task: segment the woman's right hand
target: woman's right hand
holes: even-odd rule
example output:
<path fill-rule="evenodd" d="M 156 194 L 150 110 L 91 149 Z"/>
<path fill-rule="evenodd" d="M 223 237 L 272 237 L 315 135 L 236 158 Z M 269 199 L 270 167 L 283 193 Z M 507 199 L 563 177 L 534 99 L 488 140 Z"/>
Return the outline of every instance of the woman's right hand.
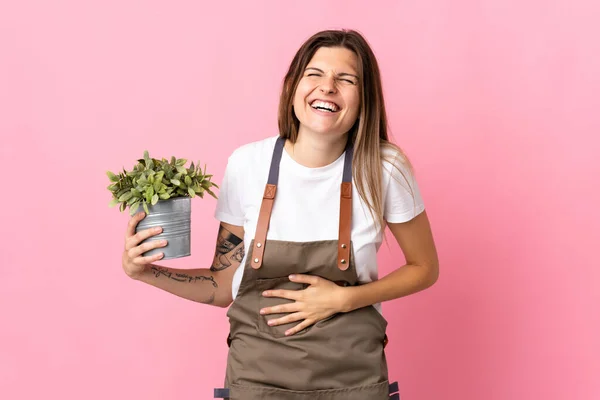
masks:
<path fill-rule="evenodd" d="M 128 223 L 125 239 L 125 249 L 122 256 L 122 267 L 126 274 L 133 279 L 137 279 L 144 271 L 147 265 L 160 259 L 165 255 L 162 252 L 151 256 L 142 256 L 143 253 L 155 248 L 163 247 L 167 245 L 167 240 L 156 240 L 148 241 L 140 245 L 142 241 L 150 237 L 158 235 L 162 232 L 162 227 L 156 227 L 135 232 L 137 225 L 145 216 L 145 212 L 139 212 L 132 217 Z"/>

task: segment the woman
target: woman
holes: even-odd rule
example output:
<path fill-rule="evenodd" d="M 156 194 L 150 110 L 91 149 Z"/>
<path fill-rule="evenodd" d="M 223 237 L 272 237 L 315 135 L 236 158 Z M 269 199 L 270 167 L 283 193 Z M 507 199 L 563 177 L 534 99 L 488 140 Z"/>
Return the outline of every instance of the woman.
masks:
<path fill-rule="evenodd" d="M 388 142 L 387 123 L 378 65 L 365 39 L 356 31 L 323 31 L 308 39 L 297 52 L 285 77 L 279 110 L 279 135 L 241 146 L 229 157 L 215 215 L 221 221 L 213 264 L 210 269 L 180 270 L 154 265 L 162 256 L 141 257 L 141 253 L 167 244 L 161 241 L 139 242 L 161 232 L 147 230 L 135 233 L 136 224 L 144 217 L 142 212 L 129 221 L 122 267 L 129 276 L 187 299 L 229 308 L 230 330 L 225 390 L 216 390 L 217 396 L 248 400 L 269 399 L 324 399 L 341 400 L 388 399 L 390 394 L 385 352 L 387 321 L 382 317 L 380 303 L 414 293 L 432 285 L 438 278 L 438 260 L 426 212 L 408 161 L 399 148 Z M 387 224 L 406 257 L 407 264 L 378 280 L 376 257 Z"/>

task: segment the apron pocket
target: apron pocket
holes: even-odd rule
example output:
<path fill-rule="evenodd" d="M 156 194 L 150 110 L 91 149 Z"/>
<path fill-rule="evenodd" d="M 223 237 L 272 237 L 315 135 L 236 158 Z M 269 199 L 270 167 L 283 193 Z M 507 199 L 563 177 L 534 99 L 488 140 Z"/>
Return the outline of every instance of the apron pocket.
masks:
<path fill-rule="evenodd" d="M 262 295 L 262 291 L 275 289 L 292 290 L 303 290 L 309 285 L 290 281 L 288 277 L 279 277 L 281 278 L 256 279 L 256 286 L 258 298 L 257 323 L 257 329 L 261 332 L 266 333 L 274 337 L 287 337 L 284 332 L 302 322 L 301 320 L 286 324 L 274 326 L 269 326 L 267 322 L 270 320 L 280 318 L 290 313 L 283 313 L 260 315 L 260 309 L 279 305 L 292 303 L 295 301 L 289 299 L 274 297 L 266 297 Z M 303 334 L 307 329 L 304 329 L 295 335 Z"/>

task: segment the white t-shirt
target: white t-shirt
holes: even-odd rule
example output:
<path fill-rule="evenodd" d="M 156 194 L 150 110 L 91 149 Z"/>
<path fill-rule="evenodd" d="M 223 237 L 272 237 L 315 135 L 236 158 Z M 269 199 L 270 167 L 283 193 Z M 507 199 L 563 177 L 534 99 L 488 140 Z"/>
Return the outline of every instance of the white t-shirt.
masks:
<path fill-rule="evenodd" d="M 338 239 L 339 230 L 340 188 L 342 180 L 344 161 L 344 154 L 327 166 L 316 168 L 308 168 L 294 161 L 284 148 L 282 156 L 277 190 L 268 231 L 267 239 L 303 242 Z M 250 242 L 254 238 L 265 186 L 267 182 L 273 151 L 277 136 L 240 146 L 230 156 L 220 187 L 215 215 L 219 221 L 244 227 L 245 257 L 233 276 L 232 293 L 234 300 L 241 282 Z M 374 222 L 367 206 L 362 200 L 353 181 L 353 206 L 351 239 L 353 246 L 353 255 L 359 282 L 366 283 L 379 279 L 376 254 L 383 240 L 383 229 Z M 397 165 L 408 179 L 408 183 L 389 163 L 383 161 L 383 181 L 384 217 L 387 222 L 396 223 L 409 221 L 425 209 L 418 186 L 408 167 L 396 159 Z M 380 303 L 374 307 L 381 312 Z M 408 188 L 409 183 L 413 193 Z"/>

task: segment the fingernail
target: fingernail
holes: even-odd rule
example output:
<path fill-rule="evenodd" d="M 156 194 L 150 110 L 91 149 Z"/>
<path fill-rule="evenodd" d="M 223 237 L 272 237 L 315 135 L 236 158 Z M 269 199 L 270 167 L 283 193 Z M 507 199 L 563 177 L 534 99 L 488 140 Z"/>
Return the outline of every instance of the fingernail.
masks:
<path fill-rule="evenodd" d="M 262 294 L 263 296 L 267 296 L 268 295 L 268 291 L 264 291 Z"/>
<path fill-rule="evenodd" d="M 161 228 L 159 227 L 157 227 L 155 228 L 154 229 L 155 232 L 160 232 L 161 230 Z"/>
<path fill-rule="evenodd" d="M 273 325 L 273 321 L 268 321 L 268 325 L 271 325 L 269 326 Z"/>
<path fill-rule="evenodd" d="M 265 314 L 265 310 L 260 310 L 260 314 Z"/>
<path fill-rule="evenodd" d="M 288 277 L 291 279 L 297 278 L 296 277 L 296 275 L 293 274 Z"/>
<path fill-rule="evenodd" d="M 287 336 L 291 333 L 288 331 L 286 331 L 285 334 Z"/>

